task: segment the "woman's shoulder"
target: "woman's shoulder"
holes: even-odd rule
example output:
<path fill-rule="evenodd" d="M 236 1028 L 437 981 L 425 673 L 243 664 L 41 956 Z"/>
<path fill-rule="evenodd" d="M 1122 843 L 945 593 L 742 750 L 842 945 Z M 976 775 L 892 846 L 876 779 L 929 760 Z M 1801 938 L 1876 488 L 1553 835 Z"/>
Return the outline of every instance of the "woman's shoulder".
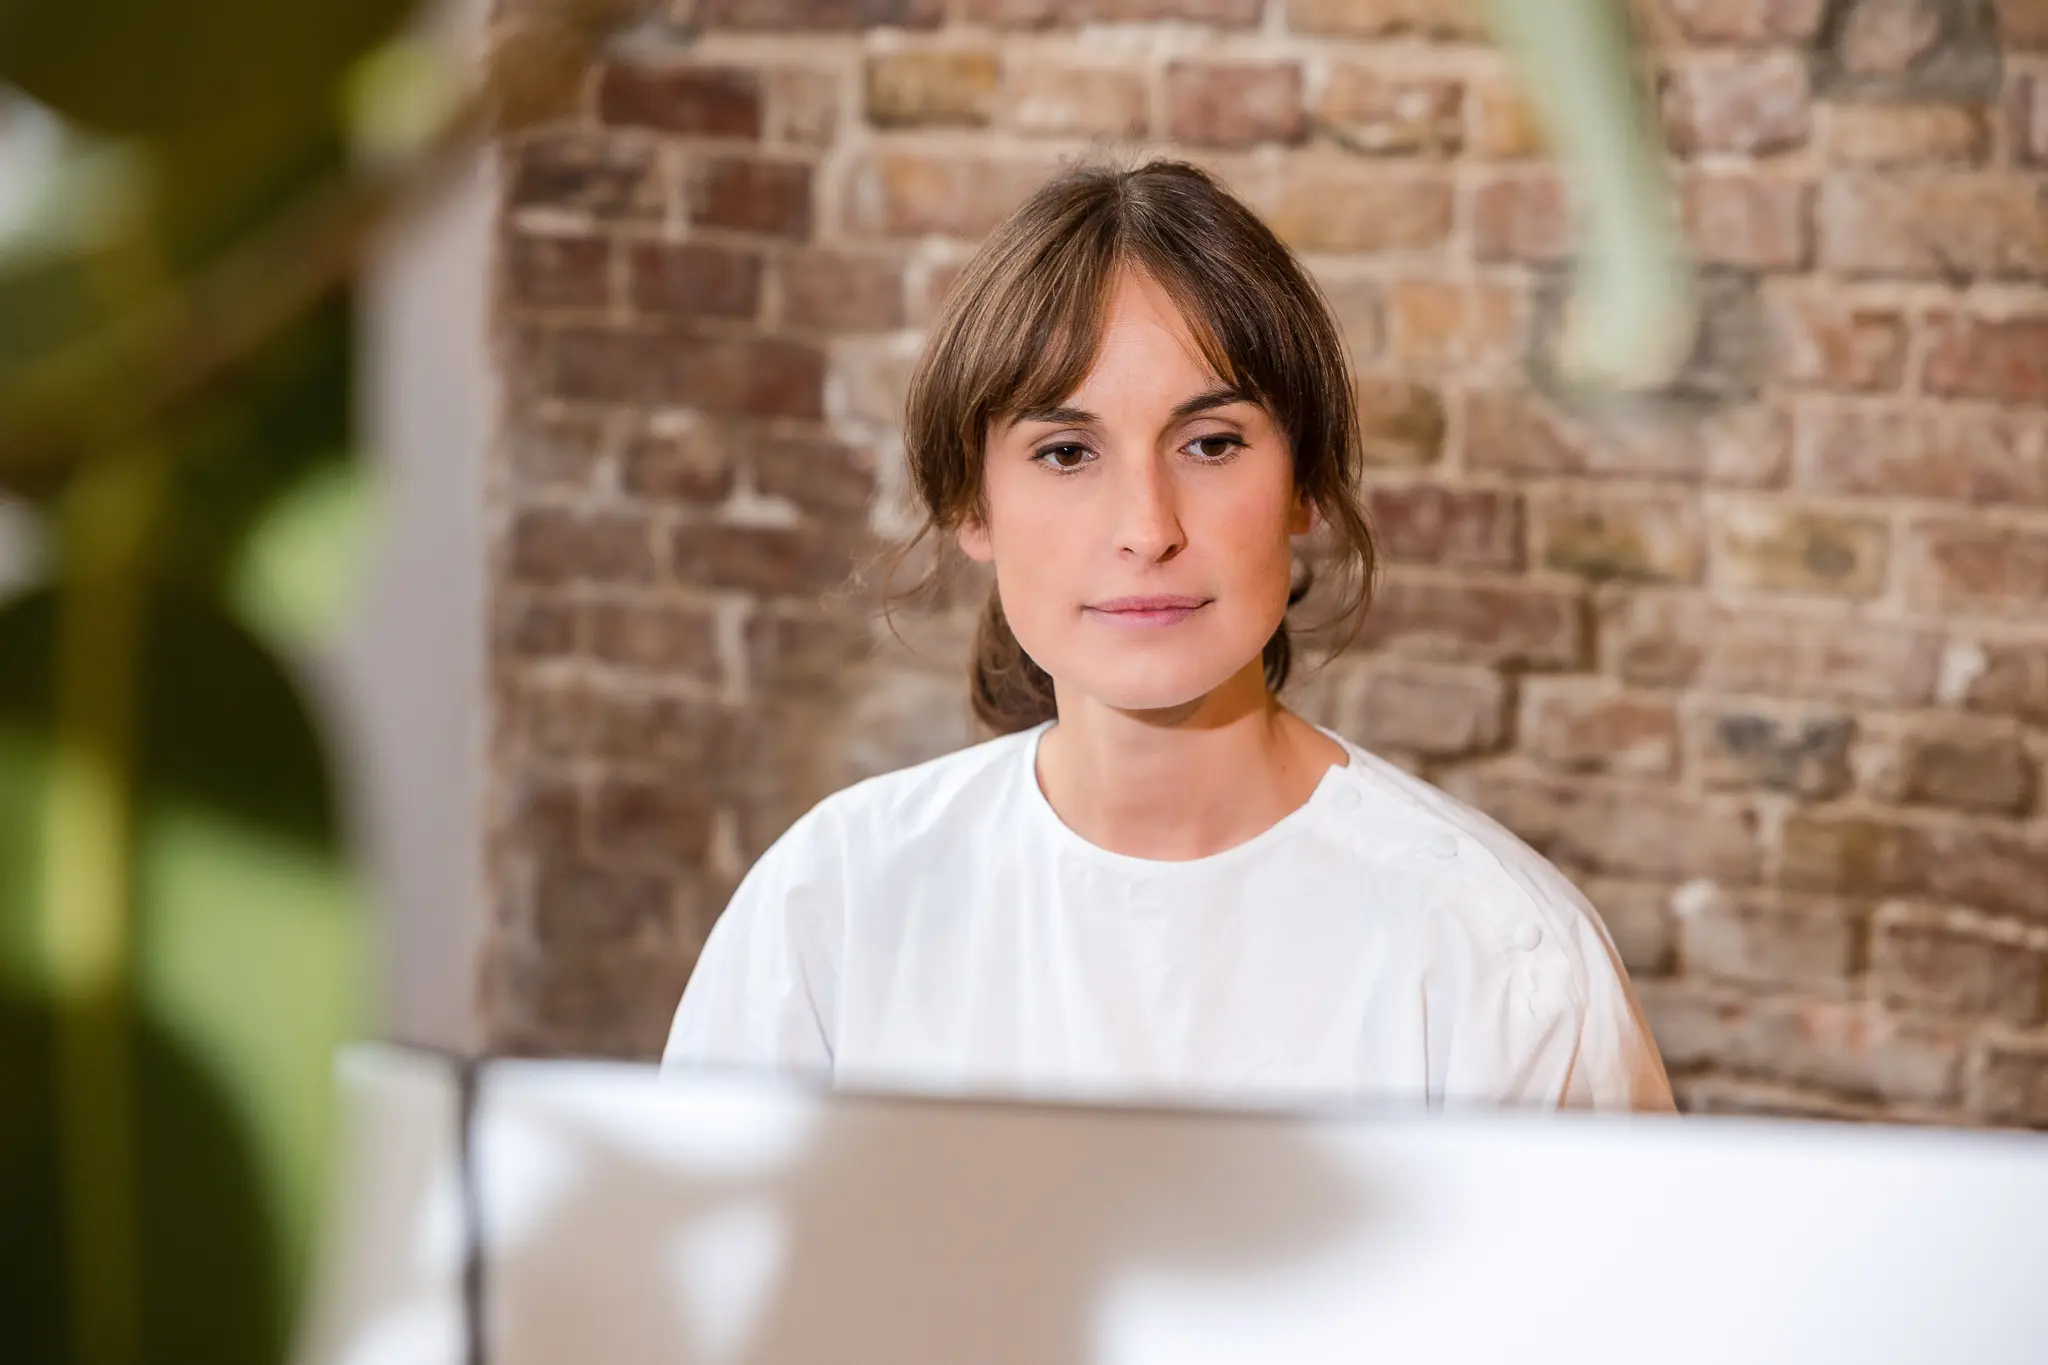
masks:
<path fill-rule="evenodd" d="M 821 801 L 806 818 L 826 821 L 857 836 L 885 830 L 892 842 L 914 838 L 922 833 L 976 818 L 991 802 L 1006 794 L 1034 753 L 1038 728 L 1000 736 L 925 761 L 858 780 Z"/>

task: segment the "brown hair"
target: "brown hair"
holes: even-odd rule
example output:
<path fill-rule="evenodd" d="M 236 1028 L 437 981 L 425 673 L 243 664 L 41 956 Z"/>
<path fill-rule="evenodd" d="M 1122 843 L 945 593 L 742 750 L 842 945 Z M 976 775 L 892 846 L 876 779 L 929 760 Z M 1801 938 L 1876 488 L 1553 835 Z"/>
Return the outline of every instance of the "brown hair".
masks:
<path fill-rule="evenodd" d="M 1081 167 L 1054 178 L 997 228 L 970 261 L 945 301 L 910 381 L 905 428 L 908 465 L 926 521 L 911 546 L 986 515 L 982 475 L 986 438 L 994 422 L 1064 399 L 1085 380 L 1099 347 L 1112 288 L 1120 270 L 1136 270 L 1154 281 L 1176 302 L 1219 380 L 1255 395 L 1290 441 L 1295 482 L 1322 515 L 1348 582 L 1337 617 L 1356 625 L 1370 598 L 1375 565 L 1374 543 L 1357 491 L 1362 458 L 1349 369 L 1337 326 L 1321 293 L 1290 251 L 1259 218 L 1204 171 L 1183 162 L 1154 161 L 1132 169 Z M 1001 734 L 1055 718 L 1053 681 L 1016 641 L 992 587 L 976 636 L 971 697 L 978 717 Z M 1275 691 L 1285 684 L 1293 655 L 1285 620 L 1263 648 L 1264 676 Z M 1289 595 L 1292 608 L 1309 589 L 1305 570 Z"/>

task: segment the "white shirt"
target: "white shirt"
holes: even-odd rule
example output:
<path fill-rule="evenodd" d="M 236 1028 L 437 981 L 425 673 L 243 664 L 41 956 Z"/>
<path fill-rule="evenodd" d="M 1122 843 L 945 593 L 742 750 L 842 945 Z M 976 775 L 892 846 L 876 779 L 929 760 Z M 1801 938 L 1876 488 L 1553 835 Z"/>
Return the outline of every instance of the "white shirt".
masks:
<path fill-rule="evenodd" d="M 1164 862 L 1119 855 L 1088 843 L 1059 820 L 1035 779 L 1040 726 L 846 788 L 806 813 L 752 868 L 714 928 L 674 1019 L 664 1062 L 813 1070 L 860 1089 L 1145 1102 L 1318 1104 L 1381 1100 L 1670 1110 L 1669 1083 L 1613 946 L 1595 911 L 1550 864 L 1486 816 L 1348 743 L 1349 765 L 1329 768 L 1305 804 L 1250 841 L 1199 860 Z"/>

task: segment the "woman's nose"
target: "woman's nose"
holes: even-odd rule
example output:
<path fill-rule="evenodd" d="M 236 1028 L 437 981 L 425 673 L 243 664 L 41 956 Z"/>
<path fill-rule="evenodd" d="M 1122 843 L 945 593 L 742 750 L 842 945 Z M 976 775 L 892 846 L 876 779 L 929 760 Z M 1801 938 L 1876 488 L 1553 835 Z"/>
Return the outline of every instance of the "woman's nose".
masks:
<path fill-rule="evenodd" d="M 1170 475 L 1154 460 L 1135 461 L 1119 489 L 1120 513 L 1117 523 L 1120 552 L 1147 562 L 1161 562 L 1175 554 L 1185 544 L 1185 533 L 1179 517 L 1176 494 Z"/>

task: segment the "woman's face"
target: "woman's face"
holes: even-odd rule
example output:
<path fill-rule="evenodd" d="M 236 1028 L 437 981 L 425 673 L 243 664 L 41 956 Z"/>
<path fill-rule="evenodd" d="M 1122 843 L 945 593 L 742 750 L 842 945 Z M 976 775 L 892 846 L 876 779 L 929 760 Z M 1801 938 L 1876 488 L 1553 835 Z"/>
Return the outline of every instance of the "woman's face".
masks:
<path fill-rule="evenodd" d="M 1064 708 L 1079 694 L 1121 711 L 1184 708 L 1259 665 L 1263 647 L 1284 617 L 1290 583 L 1292 537 L 1310 529 L 1311 508 L 1295 491 L 1289 443 L 1262 407 L 1217 380 L 1171 299 L 1150 279 L 1126 273 L 1115 286 L 1099 354 L 1084 383 L 1055 407 L 997 423 L 988 435 L 984 475 L 987 520 L 964 525 L 958 538 L 968 556 L 994 565 L 1004 611 L 1021 646 L 1055 679 Z"/>

